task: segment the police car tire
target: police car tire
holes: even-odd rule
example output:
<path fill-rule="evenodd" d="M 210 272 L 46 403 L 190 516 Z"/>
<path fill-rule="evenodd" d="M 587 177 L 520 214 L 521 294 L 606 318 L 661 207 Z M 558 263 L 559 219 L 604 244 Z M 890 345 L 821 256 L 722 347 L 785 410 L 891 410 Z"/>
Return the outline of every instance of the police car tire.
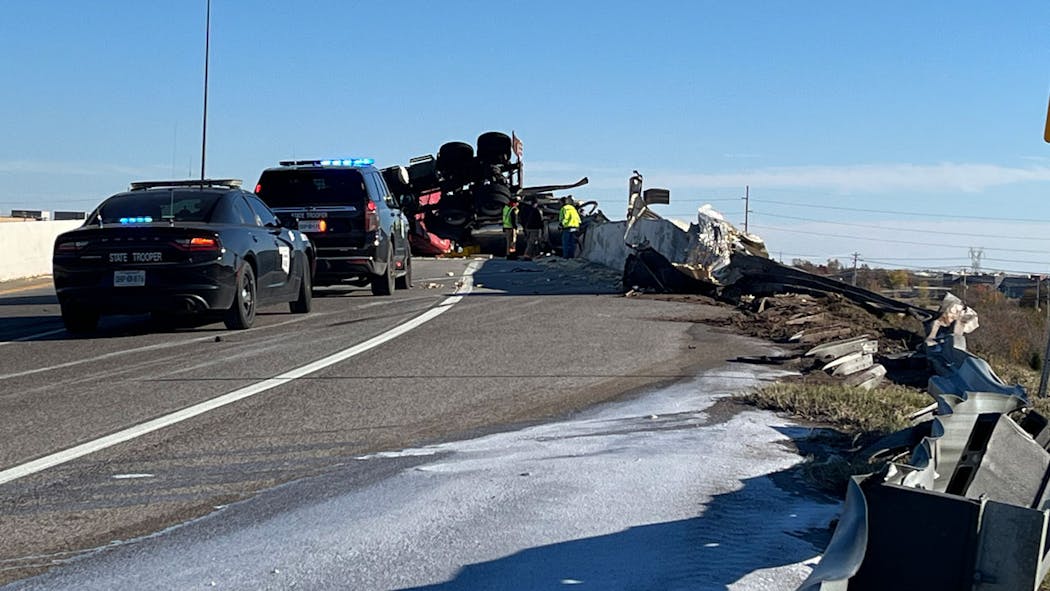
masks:
<path fill-rule="evenodd" d="M 396 289 L 406 290 L 412 288 L 412 258 L 410 253 L 406 253 L 404 264 L 404 274 L 396 279 L 395 283 Z"/>
<path fill-rule="evenodd" d="M 74 334 L 80 334 L 92 332 L 96 329 L 100 316 L 99 312 L 78 306 L 74 305 L 61 305 L 61 314 L 62 320 L 67 331 Z"/>
<path fill-rule="evenodd" d="M 297 299 L 289 303 L 290 312 L 294 314 L 305 314 L 310 312 L 312 307 L 312 293 L 311 276 L 309 269 L 303 268 L 302 275 Z"/>
<path fill-rule="evenodd" d="M 240 270 L 236 275 L 236 289 L 233 303 L 225 314 L 224 323 L 227 328 L 233 330 L 242 330 L 252 327 L 255 317 L 257 298 L 257 288 L 254 273 L 250 264 L 243 263 Z"/>

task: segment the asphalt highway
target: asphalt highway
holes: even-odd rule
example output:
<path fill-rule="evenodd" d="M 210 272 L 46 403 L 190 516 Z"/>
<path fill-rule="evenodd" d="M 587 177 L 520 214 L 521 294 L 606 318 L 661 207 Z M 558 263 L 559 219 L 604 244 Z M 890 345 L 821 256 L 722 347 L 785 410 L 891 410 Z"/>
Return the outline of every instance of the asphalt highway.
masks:
<path fill-rule="evenodd" d="M 0 584 L 38 573 L 60 560 L 118 541 L 157 532 L 289 481 L 332 471 L 363 454 L 405 449 L 569 416 L 599 402 L 625 397 L 644 388 L 680 381 L 743 352 L 742 345 L 694 321 L 724 311 L 694 303 L 622 297 L 614 275 L 571 261 L 545 260 L 538 263 L 489 259 L 415 260 L 415 288 L 386 297 L 372 296 L 367 288 L 326 290 L 309 315 L 291 315 L 285 307 L 264 308 L 250 331 L 228 331 L 219 323 L 162 328 L 143 316 L 105 317 L 97 334 L 77 338 L 63 331 L 53 290 L 47 281 L 0 288 Z"/>

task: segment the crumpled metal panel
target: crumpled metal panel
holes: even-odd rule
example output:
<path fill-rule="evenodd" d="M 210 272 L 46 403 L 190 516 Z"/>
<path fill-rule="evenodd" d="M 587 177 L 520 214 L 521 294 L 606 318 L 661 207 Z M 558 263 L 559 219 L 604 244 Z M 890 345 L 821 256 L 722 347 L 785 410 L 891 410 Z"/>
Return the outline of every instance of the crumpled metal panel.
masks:
<path fill-rule="evenodd" d="M 1046 548 L 1050 500 L 1050 425 L 1036 413 L 1019 413 L 1028 406 L 1024 388 L 1004 384 L 982 360 L 966 352 L 958 335 L 947 335 L 926 350 L 937 376 L 931 377 L 929 390 L 938 405 L 928 433 L 914 448 L 906 462 L 891 463 L 880 473 L 857 477 L 851 482 L 840 522 L 821 561 L 799 589 L 803 591 L 862 591 L 878 589 L 921 589 L 928 591 L 980 590 L 984 591 L 1035 590 L 1050 569 Z"/>

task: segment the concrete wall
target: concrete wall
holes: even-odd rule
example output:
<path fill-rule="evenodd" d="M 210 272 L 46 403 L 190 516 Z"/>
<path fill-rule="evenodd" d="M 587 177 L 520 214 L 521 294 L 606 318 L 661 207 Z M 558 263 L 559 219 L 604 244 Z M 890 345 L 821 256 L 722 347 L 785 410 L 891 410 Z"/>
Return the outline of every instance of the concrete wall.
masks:
<path fill-rule="evenodd" d="M 54 240 L 61 233 L 80 226 L 83 222 L 79 220 L 73 221 L 35 221 L 0 223 L 0 281 L 31 277 L 50 274 L 52 269 L 52 255 Z"/>
<path fill-rule="evenodd" d="M 604 265 L 618 271 L 623 271 L 627 256 L 632 252 L 625 245 L 624 235 L 627 225 L 627 221 L 618 221 L 589 226 L 584 236 L 583 246 L 581 250 L 581 257 Z M 684 262 L 688 253 L 690 242 L 690 235 L 668 220 L 658 220 L 642 219 L 637 222 L 631 230 L 630 242 L 635 243 L 646 241 L 657 251 L 673 262 Z"/>

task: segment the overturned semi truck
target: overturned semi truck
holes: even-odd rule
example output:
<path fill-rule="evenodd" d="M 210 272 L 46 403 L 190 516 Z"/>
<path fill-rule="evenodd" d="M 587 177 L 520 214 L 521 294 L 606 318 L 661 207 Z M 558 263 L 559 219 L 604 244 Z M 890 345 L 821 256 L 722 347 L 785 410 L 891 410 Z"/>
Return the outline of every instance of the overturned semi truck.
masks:
<path fill-rule="evenodd" d="M 401 199 L 411 227 L 410 238 L 414 253 L 420 255 L 444 254 L 460 247 L 477 246 L 482 252 L 498 252 L 502 243 L 502 210 L 512 197 L 521 200 L 533 196 L 546 220 L 556 221 L 559 204 L 555 192 L 583 186 L 589 181 L 586 177 L 570 184 L 523 187 L 523 161 L 515 155 L 512 137 L 498 131 L 489 131 L 478 136 L 475 145 L 466 142 L 452 141 L 441 145 L 436 155 L 428 154 L 411 158 L 408 164 L 388 167 L 382 171 L 388 185 Z M 550 240 L 556 239 L 557 227 L 548 223 L 546 234 Z M 592 202 L 580 205 L 593 212 L 598 204 Z"/>

